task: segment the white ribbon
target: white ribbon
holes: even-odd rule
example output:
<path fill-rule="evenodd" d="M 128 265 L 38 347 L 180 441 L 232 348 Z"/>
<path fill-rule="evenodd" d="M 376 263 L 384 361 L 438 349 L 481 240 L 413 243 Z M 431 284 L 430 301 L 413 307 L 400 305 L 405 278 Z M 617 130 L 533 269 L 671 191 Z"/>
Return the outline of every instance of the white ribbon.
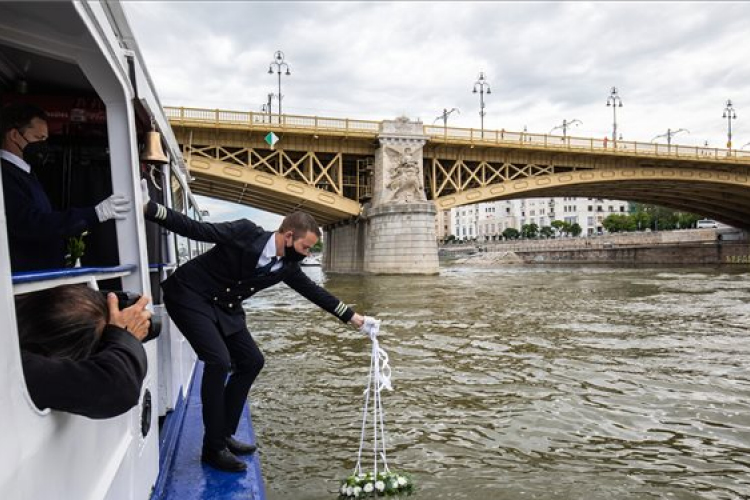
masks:
<path fill-rule="evenodd" d="M 361 461 L 365 443 L 365 436 L 367 425 L 370 397 L 373 393 L 372 417 L 373 439 L 373 467 L 374 475 L 377 475 L 379 457 L 385 471 L 389 471 L 386 458 L 385 432 L 381 393 L 383 389 L 392 390 L 391 377 L 391 371 L 388 354 L 379 345 L 377 338 L 379 331 L 379 321 L 371 325 L 369 333 L 372 341 L 371 361 L 367 387 L 364 392 L 365 396 L 361 434 L 357 463 L 354 470 L 354 474 L 362 474 Z"/>

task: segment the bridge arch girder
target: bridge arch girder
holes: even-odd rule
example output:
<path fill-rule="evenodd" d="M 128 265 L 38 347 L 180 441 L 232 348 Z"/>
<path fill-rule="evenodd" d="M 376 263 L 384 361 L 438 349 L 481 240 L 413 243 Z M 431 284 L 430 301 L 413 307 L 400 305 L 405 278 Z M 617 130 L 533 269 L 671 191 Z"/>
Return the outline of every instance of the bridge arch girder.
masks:
<path fill-rule="evenodd" d="M 360 215 L 361 205 L 357 202 L 333 192 L 328 191 L 294 180 L 241 165 L 203 157 L 194 157 L 189 160 L 189 167 L 192 178 L 191 189 L 193 193 L 244 205 L 282 215 L 298 210 L 304 210 L 312 214 L 320 225 L 324 225 L 348 219 Z"/>
<path fill-rule="evenodd" d="M 695 168 L 645 167 L 586 169 L 514 179 L 439 197 L 434 200 L 438 209 L 445 210 L 459 206 L 497 200 L 538 197 L 560 197 L 564 196 L 615 199 L 655 204 L 708 216 L 736 227 L 750 229 L 750 177 L 743 172 L 715 171 Z"/>

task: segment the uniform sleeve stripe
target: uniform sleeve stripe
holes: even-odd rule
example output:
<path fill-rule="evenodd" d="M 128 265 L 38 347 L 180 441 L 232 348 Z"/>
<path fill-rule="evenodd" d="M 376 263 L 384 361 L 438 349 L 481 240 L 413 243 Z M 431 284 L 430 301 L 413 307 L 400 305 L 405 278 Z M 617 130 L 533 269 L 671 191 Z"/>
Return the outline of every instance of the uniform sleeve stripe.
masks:
<path fill-rule="evenodd" d="M 159 219 L 159 220 L 163 220 L 166 219 L 167 213 L 167 211 L 165 207 L 161 205 L 157 205 L 157 211 L 155 217 Z"/>
<path fill-rule="evenodd" d="M 339 303 L 335 310 L 335 314 L 338 316 L 339 316 L 343 315 L 347 308 L 347 307 L 343 302 L 339 302 Z"/>

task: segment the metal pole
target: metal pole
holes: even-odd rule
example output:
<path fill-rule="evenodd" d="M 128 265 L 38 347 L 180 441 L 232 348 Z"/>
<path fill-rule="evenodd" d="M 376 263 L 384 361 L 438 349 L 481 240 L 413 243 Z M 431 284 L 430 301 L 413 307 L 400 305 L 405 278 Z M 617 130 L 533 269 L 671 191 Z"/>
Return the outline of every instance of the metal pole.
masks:
<path fill-rule="evenodd" d="M 479 116 L 481 117 L 482 125 L 482 139 L 484 139 L 484 87 L 482 87 L 482 88 L 479 92 Z"/>
<path fill-rule="evenodd" d="M 617 140 L 617 127 L 616 110 L 617 106 L 622 107 L 622 99 L 618 96 L 618 92 L 616 87 L 612 87 L 610 96 L 608 96 L 606 105 L 609 106 L 611 105 L 613 108 L 613 127 L 612 140 L 613 142 Z"/>
<path fill-rule="evenodd" d="M 727 148 L 731 149 L 732 144 L 732 140 L 731 121 L 737 118 L 735 111 L 732 105 L 732 101 L 727 99 L 727 103 L 724 112 L 723 117 L 728 119 L 728 137 Z"/>
<path fill-rule="evenodd" d="M 277 97 L 278 101 L 279 116 L 281 117 L 282 113 L 282 101 L 283 97 L 281 91 L 281 77 L 282 69 L 286 67 L 286 75 L 291 75 L 289 66 L 284 59 L 284 55 L 282 51 L 276 51 L 274 55 L 274 60 L 270 64 L 268 73 L 272 75 L 275 66 L 278 79 L 278 93 Z M 278 119 L 281 121 L 281 118 Z"/>
<path fill-rule="evenodd" d="M 731 116 L 728 116 L 728 148 L 732 149 L 731 148 L 731 141 L 732 137 L 731 122 L 732 119 Z"/>
<path fill-rule="evenodd" d="M 617 136 L 616 135 L 617 130 L 616 113 L 616 106 L 613 105 L 613 132 L 612 137 L 614 142 L 615 141 Z"/>
<path fill-rule="evenodd" d="M 483 72 L 480 72 L 479 79 L 474 83 L 473 93 L 480 92 L 480 114 L 481 130 L 480 128 L 481 138 L 485 137 L 484 136 L 484 118 L 485 114 L 486 114 L 484 110 L 485 106 L 484 101 L 484 88 L 487 87 L 487 94 L 491 94 L 491 89 L 488 82 L 486 80 Z"/>
<path fill-rule="evenodd" d="M 282 113 L 282 104 L 281 83 L 281 73 L 280 66 L 278 72 L 277 70 L 278 78 L 278 101 L 279 115 L 283 114 Z"/>

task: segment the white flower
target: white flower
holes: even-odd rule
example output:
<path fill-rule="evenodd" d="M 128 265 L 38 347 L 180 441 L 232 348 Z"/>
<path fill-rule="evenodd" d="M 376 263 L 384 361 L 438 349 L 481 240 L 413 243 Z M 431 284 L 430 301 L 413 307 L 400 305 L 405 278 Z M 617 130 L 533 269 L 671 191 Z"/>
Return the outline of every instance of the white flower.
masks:
<path fill-rule="evenodd" d="M 344 483 L 341 487 L 340 492 L 342 495 L 346 495 L 347 489 L 347 485 L 345 484 Z"/>
<path fill-rule="evenodd" d="M 397 481 L 399 486 L 405 486 L 407 483 L 408 482 L 406 478 L 402 476 L 398 476 Z"/>
<path fill-rule="evenodd" d="M 385 487 L 385 483 L 382 481 L 377 481 L 375 484 L 375 489 L 376 489 L 381 492 L 384 491 Z"/>
<path fill-rule="evenodd" d="M 352 496 L 353 492 L 353 488 L 350 486 L 349 485 L 346 489 L 346 496 Z"/>
<path fill-rule="evenodd" d="M 356 487 L 354 487 L 353 492 L 354 497 L 358 497 L 363 489 L 358 486 Z"/>
<path fill-rule="evenodd" d="M 366 483 L 363 489 L 365 493 L 370 493 L 373 491 L 374 487 L 372 483 Z"/>

